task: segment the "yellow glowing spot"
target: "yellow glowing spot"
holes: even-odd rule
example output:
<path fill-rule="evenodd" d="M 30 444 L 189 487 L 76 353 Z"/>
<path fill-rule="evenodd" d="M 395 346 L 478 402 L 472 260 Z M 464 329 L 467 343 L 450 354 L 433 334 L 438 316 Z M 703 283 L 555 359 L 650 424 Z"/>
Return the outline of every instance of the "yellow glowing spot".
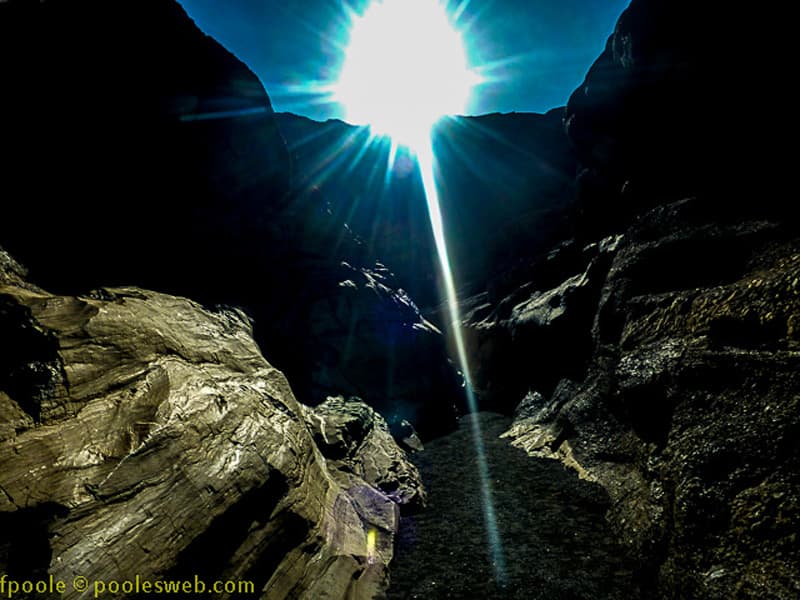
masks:
<path fill-rule="evenodd" d="M 374 528 L 370 528 L 367 533 L 367 559 L 370 564 L 374 563 L 377 559 L 376 545 L 377 539 L 377 530 Z"/>
<path fill-rule="evenodd" d="M 391 136 L 395 142 L 414 148 L 428 137 L 433 124 L 444 115 L 464 113 L 473 86 L 479 81 L 479 77 L 468 68 L 462 36 L 453 26 L 445 6 L 438 0 L 377 0 L 369 6 L 364 14 L 352 16 L 349 41 L 342 70 L 334 92 L 335 99 L 344 106 L 347 120 L 355 124 L 370 125 L 375 134 Z"/>

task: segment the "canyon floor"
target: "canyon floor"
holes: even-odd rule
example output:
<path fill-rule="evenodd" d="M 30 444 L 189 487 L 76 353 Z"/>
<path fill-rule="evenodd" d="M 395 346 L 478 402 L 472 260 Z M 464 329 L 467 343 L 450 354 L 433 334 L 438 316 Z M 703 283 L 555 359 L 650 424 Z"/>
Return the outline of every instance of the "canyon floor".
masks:
<path fill-rule="evenodd" d="M 430 497 L 426 511 L 402 518 L 388 596 L 391 600 L 448 598 L 561 599 L 629 599 L 641 596 L 631 562 L 613 538 L 604 518 L 609 498 L 599 486 L 580 480 L 576 474 L 554 461 L 531 458 L 499 437 L 509 426 L 510 418 L 497 414 L 484 412 L 462 417 L 457 431 L 428 443 L 423 451 L 411 456 L 421 473 Z M 477 420 L 481 430 L 490 477 L 496 519 L 505 565 L 505 581 L 499 581 L 495 574 L 485 526 L 484 511 L 471 418 Z"/>

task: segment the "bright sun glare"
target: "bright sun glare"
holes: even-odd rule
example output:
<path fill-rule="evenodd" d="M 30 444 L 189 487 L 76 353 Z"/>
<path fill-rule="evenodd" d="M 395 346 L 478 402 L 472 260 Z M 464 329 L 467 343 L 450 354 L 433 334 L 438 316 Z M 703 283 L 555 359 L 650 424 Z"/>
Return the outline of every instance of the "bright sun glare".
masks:
<path fill-rule="evenodd" d="M 350 38 L 339 80 L 335 87 L 335 99 L 346 109 L 345 119 L 351 123 L 370 126 L 374 134 L 391 136 L 395 142 L 414 148 L 427 140 L 433 124 L 444 115 L 464 113 L 472 87 L 478 82 L 478 76 L 469 70 L 462 37 L 451 22 L 445 6 L 438 0 L 379 0 L 372 3 L 363 15 L 352 14 Z"/>

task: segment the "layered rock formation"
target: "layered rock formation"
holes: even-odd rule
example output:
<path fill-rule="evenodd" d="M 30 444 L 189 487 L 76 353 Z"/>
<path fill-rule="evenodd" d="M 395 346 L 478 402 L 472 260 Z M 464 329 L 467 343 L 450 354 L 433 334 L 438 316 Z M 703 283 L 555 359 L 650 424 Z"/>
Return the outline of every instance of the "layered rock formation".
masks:
<path fill-rule="evenodd" d="M 1 182 L 0 243 L 31 270 L 31 279 L 49 290 L 75 295 L 99 286 L 140 286 L 186 296 L 210 306 L 221 304 L 242 307 L 254 318 L 256 340 L 273 363 L 290 377 L 301 400 L 315 405 L 331 394 L 358 395 L 385 414 L 414 421 L 426 435 L 455 427 L 453 405 L 459 395 L 459 377 L 449 364 L 441 335 L 422 318 L 398 282 L 374 260 L 319 195 L 292 187 L 291 157 L 276 124 L 268 96 L 253 72 L 216 42 L 202 33 L 176 2 L 110 3 L 97 0 L 62 0 L 44 3 L 15 0 L 0 3 L 0 58 L 5 90 L 0 97 L 0 161 L 4 168 Z"/>
<path fill-rule="evenodd" d="M 473 299 L 465 335 L 473 360 L 473 385 L 483 406 L 509 413 L 529 390 L 550 394 L 563 376 L 580 377 L 592 352 L 591 330 L 595 309 L 608 268 L 619 241 L 616 236 L 580 248 L 574 240 L 558 245 L 542 259 L 523 270 L 529 280 L 497 301 L 493 301 L 494 294 L 485 293 Z M 513 275 L 501 284 L 507 288 L 513 280 Z"/>
<path fill-rule="evenodd" d="M 419 507 L 425 502 L 418 474 L 392 439 L 382 418 L 360 401 L 333 397 L 314 410 L 297 402 L 284 376 L 262 357 L 252 337 L 251 323 L 240 310 L 207 310 L 190 300 L 135 288 L 103 288 L 83 296 L 55 296 L 24 282 L 24 270 L 0 251 L 0 334 L 3 340 L 0 374 L 0 571 L 18 581 L 54 578 L 68 582 L 81 575 L 90 581 L 161 580 L 252 581 L 255 597 L 374 598 L 385 588 L 400 506 Z M 83 597 L 72 588 L 64 597 Z"/>
<path fill-rule="evenodd" d="M 395 446 L 384 421 L 366 404 L 341 400 L 323 402 L 318 413 L 297 402 L 283 375 L 264 360 L 254 339 L 290 375 L 306 402 L 322 403 L 328 394 L 356 394 L 401 419 L 425 419 L 430 433 L 452 427 L 458 376 L 449 366 L 440 333 L 423 318 L 386 269 L 365 261 L 358 243 L 313 196 L 292 194 L 290 158 L 258 79 L 241 62 L 199 31 L 174 1 L 142 4 L 77 1 L 0 3 L 0 54 L 6 84 L 1 99 L 3 174 L 0 240 L 31 267 L 31 280 L 65 295 L 52 295 L 29 282 L 25 272 L 3 252 L 0 302 L 0 571 L 17 580 L 78 575 L 99 579 L 246 580 L 254 583 L 257 597 L 376 597 L 385 586 L 400 506 L 419 507 L 425 499 L 415 470 Z M 148 286 L 190 296 L 205 304 L 135 288 L 97 288 L 107 284 Z"/>

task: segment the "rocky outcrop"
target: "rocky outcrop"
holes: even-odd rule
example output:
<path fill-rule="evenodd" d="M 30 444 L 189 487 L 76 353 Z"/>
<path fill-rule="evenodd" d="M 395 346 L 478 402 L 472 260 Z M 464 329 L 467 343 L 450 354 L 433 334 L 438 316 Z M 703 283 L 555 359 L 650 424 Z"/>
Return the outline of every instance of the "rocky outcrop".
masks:
<path fill-rule="evenodd" d="M 329 464 L 339 472 L 352 474 L 353 481 L 363 480 L 375 486 L 392 499 L 402 508 L 414 511 L 425 507 L 426 495 L 415 467 L 407 461 L 405 453 L 396 445 L 383 418 L 372 409 L 355 398 L 347 400 L 340 396 L 329 398 L 322 404 L 313 409 L 309 420 L 314 440 Z"/>
<path fill-rule="evenodd" d="M 287 141 L 295 166 L 294 189 L 312 205 L 325 205 L 334 217 L 345 221 L 360 240 L 364 258 L 382 257 L 396 276 L 379 267 L 341 277 L 342 291 L 319 297 L 311 310 L 313 330 L 304 337 L 310 347 L 297 353 L 305 357 L 317 352 L 313 378 L 307 384 L 319 389 L 314 398 L 343 391 L 364 397 L 395 425 L 410 420 L 425 438 L 451 428 L 464 395 L 452 384 L 451 367 L 437 358 L 435 326 L 418 316 L 409 296 L 426 309 L 440 301 L 434 275 L 438 271 L 424 196 L 414 158 L 401 148 L 392 156 L 390 140 L 370 138 L 369 131 L 332 120 L 320 124 L 296 115 L 276 114 L 277 122 Z M 531 259 L 545 251 L 554 240 L 568 232 L 576 166 L 575 155 L 562 129 L 563 110 L 557 109 L 545 114 L 498 114 L 442 120 L 433 133 L 450 254 L 461 288 L 489 286 L 487 302 L 496 302 L 512 292 L 520 273 L 529 274 Z M 509 408 L 528 384 L 513 376 L 518 363 L 512 359 L 523 346 L 529 350 L 526 329 L 538 326 L 529 318 L 525 327 L 512 325 L 503 308 L 475 327 L 479 358 L 474 365 L 480 390 L 496 410 L 499 395 Z M 564 292 L 564 302 L 573 305 L 599 293 L 597 281 L 585 282 Z M 557 342 L 591 321 L 590 312 L 578 324 L 553 315 L 552 339 Z M 555 362 L 566 357 L 578 363 L 578 352 L 564 344 L 562 353 L 538 347 Z M 573 245 L 551 261 L 554 269 L 567 269 L 577 250 Z M 447 323 L 446 310 L 424 312 L 432 322 Z M 369 389 L 385 389 L 387 402 L 376 404 Z M 582 335 L 580 357 L 587 359 L 589 337 Z M 386 372 L 415 373 L 414 377 L 383 377 Z M 354 341 L 348 340 L 353 330 L 363 333 Z M 549 274 L 554 286 L 560 284 L 557 275 Z M 320 354 L 318 340 L 323 340 L 326 351 Z M 481 357 L 491 354 L 496 359 L 483 362 Z M 364 315 L 356 327 L 354 315 Z M 597 252 L 595 244 L 585 251 Z"/>
<path fill-rule="evenodd" d="M 0 235 L 3 246 L 30 269 L 35 279 L 50 288 L 75 292 L 99 285 L 139 284 L 221 302 L 226 294 L 210 292 L 209 274 L 214 274 L 215 287 L 234 287 L 253 266 L 265 261 L 270 252 L 254 242 L 257 234 L 268 235 L 268 224 L 284 206 L 289 186 L 289 156 L 273 118 L 269 98 L 255 75 L 240 61 L 197 28 L 176 1 L 162 0 L 146 3 L 81 0 L 36 3 L 16 0 L 0 4 L 0 53 L 5 82 L 0 108 L 3 135 L 0 146 L 4 175 L 0 190 L 4 199 Z"/>
<path fill-rule="evenodd" d="M 271 361 L 293 381 L 296 395 L 307 404 L 319 404 L 330 394 L 358 395 L 383 413 L 410 420 L 428 435 L 454 428 L 459 380 L 448 361 L 442 336 L 423 321 L 399 283 L 380 267 L 320 196 L 292 185 L 291 159 L 264 89 L 250 69 L 216 42 L 202 33 L 174 0 L 137 3 L 70 0 L 40 3 L 17 0 L 0 3 L 0 58 L 5 87 L 0 99 L 0 162 L 4 167 L 0 185 L 0 243 L 31 270 L 31 280 L 50 290 L 75 296 L 101 286 L 138 286 L 193 298 L 207 306 L 228 305 L 241 307 L 254 319 L 254 337 Z M 367 284 L 380 271 L 381 286 Z"/>
<path fill-rule="evenodd" d="M 562 377 L 577 378 L 583 373 L 592 351 L 591 326 L 604 279 L 619 241 L 616 236 L 579 248 L 574 241 L 559 245 L 529 270 L 530 280 L 494 305 L 487 296 L 482 304 L 467 315 L 464 332 L 473 370 L 473 385 L 482 406 L 510 413 L 526 392 L 550 394 Z"/>
<path fill-rule="evenodd" d="M 358 400 L 330 399 L 316 410 L 297 403 L 286 379 L 261 356 L 246 315 L 233 309 L 211 311 L 185 299 L 135 288 L 103 288 L 83 296 L 57 296 L 20 283 L 23 269 L 0 252 L 0 336 L 3 340 L 0 372 L 0 570 L 14 580 L 57 578 L 70 583 L 78 575 L 93 581 L 154 580 L 249 581 L 255 586 L 251 598 L 375 598 L 386 586 L 400 506 L 419 507 L 425 502 L 418 474 L 393 441 L 382 418 Z M 65 597 L 83 597 L 70 589 Z"/>
<path fill-rule="evenodd" d="M 481 290 L 488 286 L 490 294 L 508 272 L 528 264 L 570 233 L 572 224 L 568 220 L 574 198 L 577 164 L 575 152 L 563 130 L 564 108 L 555 108 L 544 114 L 518 113 L 486 115 L 443 120 L 434 130 L 433 141 L 440 181 L 440 197 L 448 238 L 450 255 L 460 286 L 466 289 Z"/>
<path fill-rule="evenodd" d="M 527 408 L 506 435 L 533 455 L 559 458 L 587 479 L 601 483 L 612 495 L 611 522 L 652 571 L 658 596 L 706 598 L 753 597 L 792 598 L 800 591 L 800 548 L 795 532 L 800 515 L 797 443 L 800 352 L 795 324 L 800 316 L 800 241 L 789 227 L 770 220 L 721 222 L 698 200 L 685 200 L 653 209 L 627 230 L 603 286 L 593 328 L 594 352 L 585 377 L 578 382 L 562 381 L 548 400 Z M 679 263 L 683 268 L 666 271 L 667 263 Z"/>

